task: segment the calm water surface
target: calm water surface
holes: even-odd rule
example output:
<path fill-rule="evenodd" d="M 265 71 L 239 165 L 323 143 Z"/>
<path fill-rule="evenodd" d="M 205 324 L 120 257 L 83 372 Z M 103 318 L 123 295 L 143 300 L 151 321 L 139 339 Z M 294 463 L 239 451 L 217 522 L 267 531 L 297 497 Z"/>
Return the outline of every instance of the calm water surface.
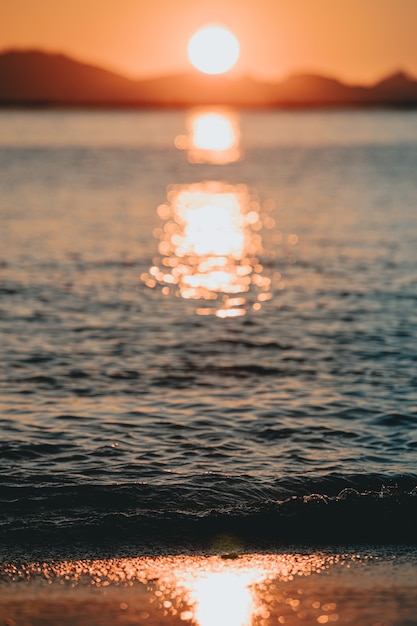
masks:
<path fill-rule="evenodd" d="M 175 147 L 175 139 L 187 132 L 186 112 L 2 112 L 0 116 L 1 314 L 2 349 L 1 384 L 0 490 L 2 535 L 6 542 L 69 540 L 75 537 L 139 536 L 146 531 L 163 536 L 172 532 L 206 534 L 209 528 L 247 533 L 260 532 L 305 535 L 305 519 L 310 530 L 323 524 L 333 528 L 351 512 L 365 519 L 369 536 L 385 515 L 387 539 L 396 541 L 416 509 L 417 410 L 417 112 L 246 112 L 239 115 L 241 159 L 230 163 L 189 163 L 186 152 Z M 206 249 L 208 224 L 199 227 L 200 247 L 188 240 L 192 227 L 173 218 L 180 194 L 190 190 L 242 196 L 244 219 L 238 223 L 234 249 Z M 205 254 L 204 270 L 196 258 Z"/>

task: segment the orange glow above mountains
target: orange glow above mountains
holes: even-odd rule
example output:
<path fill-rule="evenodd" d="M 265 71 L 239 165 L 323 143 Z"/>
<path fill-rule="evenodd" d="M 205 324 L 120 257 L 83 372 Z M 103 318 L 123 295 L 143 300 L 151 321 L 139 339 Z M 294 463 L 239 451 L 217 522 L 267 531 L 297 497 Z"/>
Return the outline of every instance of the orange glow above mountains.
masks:
<path fill-rule="evenodd" d="M 152 0 L 111 0 L 107 2 L 74 0 L 70 3 L 59 3 L 54 0 L 43 0 L 40 6 L 31 0 L 4 3 L 0 25 L 0 50 L 8 48 L 35 48 L 65 53 L 78 59 L 138 77 L 183 72 L 189 67 L 187 44 L 193 34 L 206 23 L 220 23 L 232 30 L 241 46 L 240 62 L 234 72 L 238 75 L 250 75 L 260 78 L 278 78 L 293 72 L 306 71 L 335 76 L 352 83 L 367 83 L 400 68 L 417 75 L 417 49 L 414 32 L 417 21 L 417 1 L 403 0 L 399 3 L 389 0 L 352 0 L 343 3 L 332 0 L 280 0 L 228 0 L 199 0 Z"/>

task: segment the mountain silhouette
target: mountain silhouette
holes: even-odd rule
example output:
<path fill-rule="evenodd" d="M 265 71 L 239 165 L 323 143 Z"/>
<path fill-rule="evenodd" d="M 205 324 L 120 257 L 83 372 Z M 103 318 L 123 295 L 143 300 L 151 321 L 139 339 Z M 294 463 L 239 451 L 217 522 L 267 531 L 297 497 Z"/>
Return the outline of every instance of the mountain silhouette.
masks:
<path fill-rule="evenodd" d="M 147 107 L 188 106 L 210 104 L 225 104 L 250 107 L 385 106 L 417 106 L 417 80 L 401 71 L 397 72 L 370 86 L 352 86 L 333 78 L 313 74 L 299 73 L 277 82 L 263 82 L 249 77 L 231 78 L 224 75 L 211 76 L 193 72 L 186 74 L 170 75 L 141 80 L 130 79 L 105 69 L 75 60 L 62 54 L 52 54 L 37 50 L 9 50 L 0 54 L 0 105 L 7 106 L 49 105 L 54 106 L 126 106 Z"/>

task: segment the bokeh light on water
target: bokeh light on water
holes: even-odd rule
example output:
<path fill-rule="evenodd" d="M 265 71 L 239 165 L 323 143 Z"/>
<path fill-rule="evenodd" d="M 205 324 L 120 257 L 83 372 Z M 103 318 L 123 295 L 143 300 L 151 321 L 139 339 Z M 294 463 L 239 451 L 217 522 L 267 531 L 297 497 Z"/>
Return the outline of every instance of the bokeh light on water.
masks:
<path fill-rule="evenodd" d="M 415 569 L 416 551 L 411 548 L 402 554 L 392 548 L 355 550 L 350 548 L 342 551 L 320 551 L 308 550 L 267 554 L 230 552 L 208 556 L 194 555 L 44 561 L 17 563 L 4 563 L 0 569 L 1 615 L 6 617 L 5 624 L 61 625 L 65 626 L 99 624 L 105 626 L 125 626 L 135 624 L 154 626 L 270 626 L 285 625 L 290 626 L 380 624 L 415 624 Z"/>
<path fill-rule="evenodd" d="M 244 315 L 248 309 L 259 310 L 262 303 L 271 298 L 270 288 L 271 280 L 265 273 L 260 257 L 263 253 L 263 244 L 260 232 L 264 225 L 261 218 L 259 203 L 253 198 L 245 185 L 233 185 L 217 182 L 206 182 L 187 185 L 172 186 L 169 190 L 166 203 L 158 206 L 158 213 L 164 224 L 153 232 L 159 243 L 159 257 L 149 271 L 140 276 L 148 287 L 161 286 L 164 294 L 200 301 L 196 310 L 199 315 L 215 314 L 220 317 L 228 317 Z"/>
<path fill-rule="evenodd" d="M 184 557 L 177 560 L 176 567 L 171 569 L 171 577 L 167 576 L 160 585 L 163 592 L 159 604 L 166 608 L 166 598 L 170 602 L 174 597 L 179 603 L 179 613 L 181 621 L 190 622 L 198 626 L 250 626 L 255 624 L 286 623 L 302 623 L 306 617 L 315 621 L 324 610 L 318 611 L 321 603 L 312 610 L 300 612 L 303 590 L 297 584 L 297 593 L 285 593 L 284 587 L 296 579 L 300 579 L 325 572 L 345 560 L 338 555 L 325 556 L 321 554 L 267 554 L 239 555 L 232 553 L 222 557 Z M 337 621 L 339 617 L 334 611 L 337 604 L 333 603 L 327 615 L 329 621 Z M 175 613 L 175 604 L 172 603 L 169 609 Z"/>
<path fill-rule="evenodd" d="M 71 617 L 72 603 L 81 602 L 87 623 L 120 624 L 189 624 L 195 626 L 271 626 L 275 624 L 288 624 L 304 626 L 315 624 L 357 623 L 342 619 L 352 611 L 351 583 L 360 570 L 370 566 L 374 572 L 377 561 L 371 555 L 350 553 L 314 553 L 238 554 L 233 552 L 221 555 L 201 556 L 194 555 L 41 562 L 36 562 L 17 565 L 5 563 L 0 580 L 20 582 L 20 589 L 7 605 L 7 615 L 16 620 L 27 616 L 25 604 L 33 608 L 35 595 L 47 586 L 50 600 L 45 609 L 49 618 L 62 614 L 59 623 L 72 624 Z M 383 585 L 388 573 L 383 563 L 378 584 Z M 37 609 L 39 620 L 45 615 L 43 605 L 38 604 Z"/>
<path fill-rule="evenodd" d="M 189 163 L 211 163 L 221 165 L 238 161 L 242 157 L 241 138 L 238 115 L 234 112 L 227 110 L 197 110 L 189 113 L 187 119 L 187 135 L 178 135 L 175 140 L 175 146 L 181 150 L 186 150 Z"/>

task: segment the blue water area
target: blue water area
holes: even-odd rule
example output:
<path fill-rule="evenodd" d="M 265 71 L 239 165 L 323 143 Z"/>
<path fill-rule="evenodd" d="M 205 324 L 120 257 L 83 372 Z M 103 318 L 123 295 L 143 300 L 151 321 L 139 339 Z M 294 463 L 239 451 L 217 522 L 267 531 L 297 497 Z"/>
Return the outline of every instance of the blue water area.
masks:
<path fill-rule="evenodd" d="M 411 527 L 417 511 L 417 177 L 417 112 L 241 112 L 240 117 L 241 159 L 230 163 L 190 163 L 174 142 L 186 129 L 186 112 L 4 112 L 0 114 L 1 249 L 0 254 L 0 328 L 2 332 L 0 470 L 0 525 L 5 543 L 63 541 L 170 536 L 199 538 L 225 531 L 250 537 L 313 539 L 362 537 L 393 541 L 412 537 Z M 190 226 L 160 216 L 172 208 L 172 189 L 183 191 L 207 181 L 247 195 L 248 246 L 240 257 L 233 251 L 233 280 L 250 275 L 243 288 L 225 296 L 210 273 L 214 257 L 218 273 L 225 253 L 211 254 L 203 269 L 195 260 L 207 229 L 200 227 L 201 242 L 183 257 L 177 247 L 189 245 Z M 184 287 L 206 285 L 204 294 L 197 298 Z M 174 230 L 173 249 L 165 242 Z"/>

